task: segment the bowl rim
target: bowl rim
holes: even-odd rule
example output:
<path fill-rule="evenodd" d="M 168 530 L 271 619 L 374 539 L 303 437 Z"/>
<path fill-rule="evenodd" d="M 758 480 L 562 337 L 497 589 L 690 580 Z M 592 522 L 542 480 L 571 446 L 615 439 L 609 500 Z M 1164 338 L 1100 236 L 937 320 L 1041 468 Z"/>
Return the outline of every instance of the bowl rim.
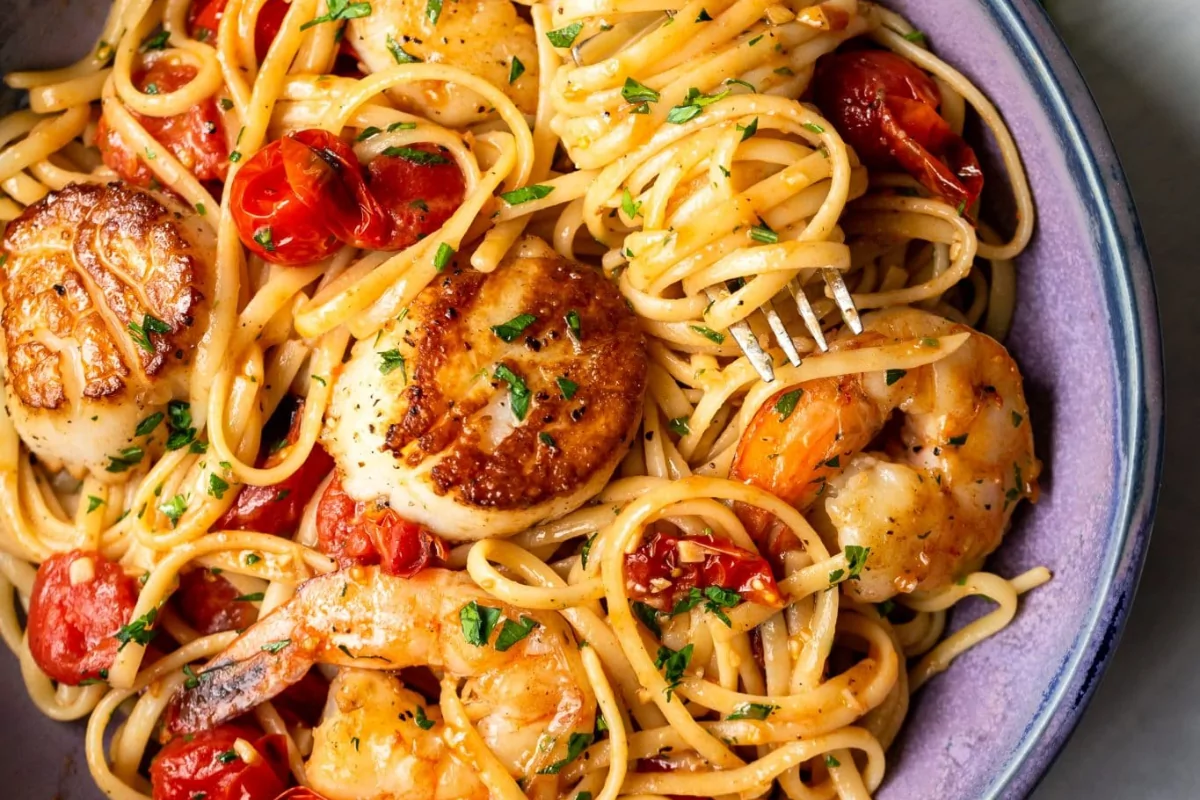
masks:
<path fill-rule="evenodd" d="M 1095 226 L 1093 237 L 1100 258 L 1101 280 L 1116 360 L 1113 372 L 1124 379 L 1116 389 L 1116 457 L 1118 489 L 1092 605 L 1068 655 L 1042 699 L 1038 712 L 982 797 L 988 799 L 1026 796 L 1048 771 L 1080 719 L 1110 661 L 1126 621 L 1148 547 L 1161 477 L 1164 435 L 1163 361 L 1158 307 L 1148 253 L 1127 180 L 1091 91 L 1044 7 L 1035 0 L 979 0 L 1016 58 L 1058 134 L 1058 145 L 1067 160 L 1074 187 Z"/>

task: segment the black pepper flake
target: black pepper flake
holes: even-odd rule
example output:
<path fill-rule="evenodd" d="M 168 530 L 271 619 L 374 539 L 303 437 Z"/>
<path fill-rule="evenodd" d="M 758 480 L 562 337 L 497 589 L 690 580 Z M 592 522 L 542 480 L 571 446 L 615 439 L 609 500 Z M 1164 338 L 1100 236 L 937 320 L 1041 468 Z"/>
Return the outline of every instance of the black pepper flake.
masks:
<path fill-rule="evenodd" d="M 53 288 L 56 293 L 60 296 L 65 296 L 66 290 L 64 286 L 60 284 L 54 284 Z"/>
<path fill-rule="evenodd" d="M 582 419 L 586 412 L 587 408 L 586 406 L 581 406 L 573 410 L 572 410 L 570 415 L 573 421 L 579 422 Z"/>

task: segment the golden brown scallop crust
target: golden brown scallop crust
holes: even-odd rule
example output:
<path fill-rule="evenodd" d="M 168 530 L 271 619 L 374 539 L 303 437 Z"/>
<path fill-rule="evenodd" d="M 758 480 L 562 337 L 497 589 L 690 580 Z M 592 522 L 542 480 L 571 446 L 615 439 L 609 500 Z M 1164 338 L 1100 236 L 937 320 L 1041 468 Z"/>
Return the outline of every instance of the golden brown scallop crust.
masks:
<path fill-rule="evenodd" d="M 641 417 L 647 367 L 644 339 L 637 321 L 614 286 L 596 269 L 555 257 L 539 258 L 511 258 L 490 275 L 456 267 L 419 296 L 404 321 L 404 343 L 412 348 L 412 370 L 403 400 L 407 412 L 387 430 L 386 445 L 412 468 L 434 455 L 445 454 L 430 473 L 434 488 L 441 495 L 454 492 L 465 505 L 502 510 L 526 508 L 580 488 L 627 443 Z M 477 414 L 497 391 L 509 391 L 506 382 L 494 378 L 497 364 L 504 364 L 526 382 L 530 398 L 526 420 L 498 442 L 490 442 L 485 430 L 491 423 L 490 415 Z M 497 309 L 512 308 L 512 292 L 521 292 L 520 310 L 537 318 L 509 344 L 490 330 L 513 316 Z M 491 392 L 459 392 L 450 388 L 477 381 L 492 387 Z M 572 311 L 579 316 L 579 338 L 569 330 L 567 318 Z M 560 377 L 578 386 L 568 399 L 559 383 Z M 463 364 L 472 364 L 471 375 L 464 374 Z"/>
<path fill-rule="evenodd" d="M 78 348 L 82 396 L 95 400 L 121 394 L 134 371 L 152 378 L 189 353 L 199 334 L 194 320 L 203 295 L 198 291 L 205 267 L 179 223 L 181 214 L 169 210 L 151 194 L 117 183 L 105 185 L 72 184 L 34 204 L 8 226 L 3 241 L 4 261 L 0 276 L 4 307 L 1 319 L 7 356 L 7 380 L 22 403 L 33 408 L 56 409 L 69 400 L 65 382 L 78 380 L 64 371 L 56 341 Z M 156 320 L 169 330 L 155 332 Z M 149 318 L 151 330 L 143 329 Z"/>

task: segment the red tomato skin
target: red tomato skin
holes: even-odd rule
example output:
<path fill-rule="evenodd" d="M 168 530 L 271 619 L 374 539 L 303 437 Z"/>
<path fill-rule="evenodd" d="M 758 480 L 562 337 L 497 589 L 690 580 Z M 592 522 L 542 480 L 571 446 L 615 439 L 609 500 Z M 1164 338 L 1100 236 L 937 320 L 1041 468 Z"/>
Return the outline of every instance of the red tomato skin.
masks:
<path fill-rule="evenodd" d="M 220 21 L 223 15 L 227 0 L 199 0 L 190 7 L 187 22 L 190 35 L 200 41 L 216 46 Z M 261 62 L 282 26 L 283 19 L 289 7 L 287 0 L 268 0 L 258 14 L 255 32 L 255 49 L 257 59 Z"/>
<path fill-rule="evenodd" d="M 624 564 L 627 589 L 633 599 L 640 600 L 664 612 L 669 611 L 694 588 L 718 587 L 738 592 L 746 600 L 770 606 L 783 606 L 782 598 L 769 564 L 765 559 L 730 543 L 710 536 L 685 537 L 655 531 L 646 538 L 635 552 L 626 555 Z M 679 559 L 678 543 L 685 539 L 704 549 L 704 559 L 700 562 L 684 563 Z M 657 579 L 670 581 L 670 585 L 660 591 L 652 589 Z"/>
<path fill-rule="evenodd" d="M 437 231 L 461 205 L 465 194 L 465 180 L 459 167 L 450 159 L 449 163 L 422 165 L 398 156 L 379 155 L 367 165 L 367 182 L 372 193 L 379 198 L 385 212 L 390 219 L 391 235 L 378 249 L 395 250 L 407 248 L 420 239 Z M 445 152 L 433 145 L 421 143 L 410 148 L 440 156 Z"/>
<path fill-rule="evenodd" d="M 279 483 L 267 486 L 242 486 L 234 503 L 217 522 L 218 529 L 235 530 L 251 530 L 278 535 L 290 535 L 296 530 L 306 505 L 316 492 L 320 484 L 334 467 L 334 461 L 320 445 L 314 445 L 307 459 L 293 474 Z M 288 449 L 298 441 L 303 414 L 302 400 L 292 412 L 285 446 L 276 452 L 267 454 L 259 460 L 259 467 L 270 467 L 281 462 L 287 455 Z"/>
<path fill-rule="evenodd" d="M 150 766 L 153 800 L 191 800 L 201 793 L 206 800 L 273 800 L 287 788 L 286 736 L 266 735 L 248 726 L 234 723 L 224 725 L 189 736 L 176 738 L 165 745 Z M 233 758 L 223 763 L 220 756 L 231 751 L 237 738 L 242 738 L 254 746 L 262 758 L 251 765 L 239 758 Z"/>
<path fill-rule="evenodd" d="M 195 569 L 180 576 L 179 587 L 173 596 L 181 616 L 190 626 L 203 635 L 208 635 L 226 631 L 245 629 L 257 619 L 257 610 L 251 602 L 235 600 L 241 594 L 231 582 L 207 569 Z"/>
<path fill-rule="evenodd" d="M 813 81 L 813 97 L 818 106 L 868 167 L 883 169 L 903 168 L 932 192 L 953 205 L 971 208 L 983 189 L 983 175 L 976 154 L 937 112 L 942 97 L 932 79 L 909 61 L 891 52 L 872 50 L 857 50 L 831 54 L 820 59 Z"/>
<path fill-rule="evenodd" d="M 436 560 L 445 558 L 447 551 L 445 543 L 438 537 L 416 524 L 403 519 L 389 508 L 375 510 L 367 503 L 357 502 L 344 492 L 338 477 L 329 484 L 318 505 L 317 512 L 318 548 L 342 567 L 380 565 L 385 572 L 402 577 L 410 577 Z"/>
<path fill-rule="evenodd" d="M 86 679 L 99 679 L 101 671 L 110 668 L 120 646 L 114 634 L 129 621 L 137 599 L 137 581 L 126 575 L 120 565 L 93 551 L 74 550 L 68 553 L 51 556 L 38 569 L 30 601 L 27 630 L 31 653 L 40 670 L 61 683 L 76 685 Z M 81 556 L 93 559 L 94 575 L 92 580 L 72 586 L 70 580 L 70 565 Z"/>
<path fill-rule="evenodd" d="M 287 265 L 300 265 L 314 263 L 330 256 L 342 246 L 319 209 L 307 205 L 289 181 L 284 159 L 285 143 L 293 141 L 289 136 L 269 144 L 254 154 L 236 174 L 230 186 L 233 217 L 241 240 L 248 249 L 269 262 Z M 270 246 L 264 245 L 264 232 L 269 235 Z M 318 196 L 320 191 L 310 191 L 303 196 Z"/>
<path fill-rule="evenodd" d="M 140 125 L 201 181 L 224 181 L 228 170 L 228 149 L 221 116 L 213 99 L 208 98 L 182 114 L 166 117 L 151 117 L 131 112 Z M 96 131 L 96 143 L 105 164 L 129 183 L 143 187 L 153 186 L 154 175 L 142 157 L 114 130 L 110 128 L 102 115 Z M 132 75 L 134 85 L 143 91 L 152 84 L 163 94 L 186 86 L 197 74 L 196 67 L 159 56 Z"/>

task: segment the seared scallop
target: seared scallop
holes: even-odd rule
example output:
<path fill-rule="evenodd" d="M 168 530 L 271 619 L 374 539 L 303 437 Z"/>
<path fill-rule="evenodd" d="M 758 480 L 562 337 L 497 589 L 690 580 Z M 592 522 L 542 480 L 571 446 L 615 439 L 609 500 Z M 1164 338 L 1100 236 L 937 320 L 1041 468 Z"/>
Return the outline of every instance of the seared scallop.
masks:
<path fill-rule="evenodd" d="M 641 417 L 647 365 L 643 338 L 636 319 L 615 288 L 598 270 L 565 260 L 538 239 L 528 238 L 490 275 L 456 265 L 418 296 L 406 312 L 374 336 L 358 342 L 337 380 L 323 438 L 340 469 L 344 489 L 358 501 L 386 500 L 399 515 L 424 525 L 445 538 L 460 541 L 508 535 L 569 512 L 600 491 L 627 450 Z"/>
<path fill-rule="evenodd" d="M 365 66 L 372 72 L 385 70 L 407 60 L 455 66 L 481 78 L 501 90 L 527 115 L 536 112 L 538 85 L 538 64 L 534 28 L 519 16 L 511 0 L 457 0 L 435 3 L 440 13 L 430 14 L 434 4 L 425 0 L 373 0 L 371 14 L 349 21 L 346 35 Z M 451 82 L 418 81 L 391 89 L 392 96 L 404 106 L 445 126 L 460 127 L 484 120 L 492 114 L 491 104 L 474 91 Z"/>
<path fill-rule="evenodd" d="M 202 331 L 205 290 L 211 274 L 216 242 L 196 215 L 142 190 L 117 183 L 106 185 L 70 185 L 45 197 L 9 224 L 3 240 L 4 259 L 0 274 L 6 407 L 23 442 L 46 464 L 81 478 L 86 472 L 113 481 L 165 437 L 165 425 L 140 424 L 176 397 L 186 396 L 186 381 L 193 348 Z"/>

